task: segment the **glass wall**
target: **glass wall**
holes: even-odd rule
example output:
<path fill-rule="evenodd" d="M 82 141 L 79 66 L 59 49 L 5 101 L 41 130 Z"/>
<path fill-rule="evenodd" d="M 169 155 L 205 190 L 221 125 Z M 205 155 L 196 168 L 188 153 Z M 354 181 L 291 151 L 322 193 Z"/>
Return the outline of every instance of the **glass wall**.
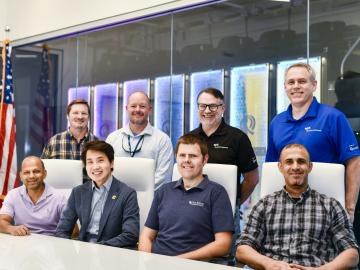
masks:
<path fill-rule="evenodd" d="M 249 135 L 260 163 L 264 161 L 268 124 L 276 113 L 277 104 L 286 98 L 282 87 L 283 75 L 280 71 L 286 63 L 299 60 L 307 61 L 308 51 L 310 59 L 318 59 L 319 96 L 322 102 L 338 108 L 348 116 L 355 131 L 360 129 L 360 91 L 357 87 L 360 83 L 360 45 L 354 46 L 353 50 L 349 51 L 360 35 L 360 2 L 353 0 L 324 0 L 310 1 L 310 18 L 306 17 L 308 9 L 306 0 L 277 1 L 232 0 L 177 12 L 80 34 L 14 48 L 13 61 L 17 127 L 18 160 L 29 154 L 39 155 L 44 144 L 50 136 L 67 128 L 66 107 L 70 97 L 88 97 L 92 110 L 90 129 L 104 139 L 107 134 L 123 125 L 126 84 L 140 80 L 145 84 L 136 84 L 134 90 L 148 90 L 153 106 L 153 112 L 150 119 L 151 123 L 168 134 L 174 144 L 180 135 L 197 126 L 196 95 L 202 87 L 215 86 L 223 91 L 226 101 L 225 120 L 232 125 L 242 129 Z M 48 61 L 44 61 L 44 53 L 48 54 Z M 309 44 L 306 40 L 309 33 Z"/>

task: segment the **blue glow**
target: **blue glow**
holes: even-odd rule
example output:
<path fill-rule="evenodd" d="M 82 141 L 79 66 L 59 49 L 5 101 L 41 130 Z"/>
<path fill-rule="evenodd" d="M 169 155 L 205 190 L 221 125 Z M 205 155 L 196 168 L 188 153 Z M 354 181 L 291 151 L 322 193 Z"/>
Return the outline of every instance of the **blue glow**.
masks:
<path fill-rule="evenodd" d="M 127 100 L 130 94 L 137 91 L 141 91 L 145 93 L 149 96 L 150 80 L 148 79 L 138 79 L 140 80 L 125 81 L 123 84 L 123 97 L 122 116 L 122 126 L 124 126 L 129 122 L 127 114 L 126 109 Z"/>
<path fill-rule="evenodd" d="M 108 83 L 110 84 L 97 85 L 94 89 L 94 133 L 99 139 L 105 140 L 109 134 L 113 131 L 117 129 L 118 115 L 118 83 Z"/>
<path fill-rule="evenodd" d="M 159 77 L 155 79 L 154 98 L 154 126 L 160 129 L 169 135 L 174 146 L 179 138 L 183 133 L 184 129 L 184 75 L 175 75 L 169 76 Z"/>
<path fill-rule="evenodd" d="M 87 101 L 88 103 L 90 100 L 90 87 L 88 86 L 82 86 L 84 87 L 79 87 L 69 88 L 68 91 L 68 105 L 72 100 L 77 99 L 83 99 Z"/>
<path fill-rule="evenodd" d="M 209 87 L 218 89 L 222 92 L 224 92 L 224 70 L 212 70 L 208 71 L 193 73 L 191 74 L 190 87 L 190 130 L 192 130 L 197 127 L 198 127 L 199 123 L 198 115 L 197 102 L 197 97 L 200 91 L 204 89 Z"/>

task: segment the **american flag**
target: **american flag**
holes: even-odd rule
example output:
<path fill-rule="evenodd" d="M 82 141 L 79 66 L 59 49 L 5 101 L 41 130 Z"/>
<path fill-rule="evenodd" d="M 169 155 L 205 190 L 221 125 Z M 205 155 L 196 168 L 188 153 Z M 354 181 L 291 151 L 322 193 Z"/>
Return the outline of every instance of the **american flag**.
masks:
<path fill-rule="evenodd" d="M 1 197 L 5 196 L 9 190 L 18 186 L 19 182 L 17 171 L 16 141 L 15 124 L 15 111 L 14 104 L 13 85 L 11 61 L 10 57 L 11 51 L 8 39 L 3 44 L 2 58 L 3 62 L 2 72 L 2 76 L 0 84 L 0 96 L 1 100 L 0 107 L 0 178 Z M 0 207 L 1 205 L 1 199 L 0 201 Z"/>
<path fill-rule="evenodd" d="M 32 142 L 38 145 L 39 148 L 42 148 L 51 136 L 52 134 L 51 114 L 50 97 L 50 92 L 49 67 L 50 69 L 49 60 L 49 50 L 47 45 L 43 45 L 41 57 L 42 57 L 41 64 L 41 72 L 34 101 L 34 104 L 32 112 L 32 123 L 30 131 L 30 134 L 33 140 Z"/>

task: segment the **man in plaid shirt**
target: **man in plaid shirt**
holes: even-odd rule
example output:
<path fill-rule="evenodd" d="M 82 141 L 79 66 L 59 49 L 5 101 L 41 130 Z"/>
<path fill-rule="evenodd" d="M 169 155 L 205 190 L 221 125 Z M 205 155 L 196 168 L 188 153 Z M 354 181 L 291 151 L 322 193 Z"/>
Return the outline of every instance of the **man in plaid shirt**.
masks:
<path fill-rule="evenodd" d="M 339 202 L 319 193 L 308 186 L 308 175 L 312 169 L 312 165 L 308 152 L 304 146 L 299 144 L 289 144 L 282 150 L 278 166 L 285 179 L 285 188 L 263 198 L 254 206 L 249 216 L 245 230 L 238 240 L 236 257 L 239 261 L 256 269 L 313 269 L 321 266 L 321 269 L 348 269 L 357 265 L 358 259 L 358 251 L 351 224 L 345 211 Z"/>
<path fill-rule="evenodd" d="M 50 139 L 43 149 L 41 157 L 43 159 L 66 159 L 81 160 L 81 153 L 85 144 L 90 141 L 99 140 L 89 131 L 88 126 L 90 115 L 90 108 L 86 100 L 80 99 L 76 99 L 71 101 L 67 107 L 67 118 L 70 125 L 69 129 L 63 132 L 56 134 L 52 137 Z M 86 175 L 83 180 L 88 179 Z"/>

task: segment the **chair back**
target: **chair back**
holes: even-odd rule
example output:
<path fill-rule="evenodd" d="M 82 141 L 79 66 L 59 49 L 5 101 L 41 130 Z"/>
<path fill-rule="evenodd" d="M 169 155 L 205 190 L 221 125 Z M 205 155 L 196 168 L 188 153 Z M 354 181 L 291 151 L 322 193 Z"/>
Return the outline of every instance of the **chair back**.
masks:
<path fill-rule="evenodd" d="M 154 195 L 155 169 L 155 161 L 152 159 L 141 158 L 121 157 L 115 157 L 114 164 L 113 176 L 119 180 L 126 184 L 130 187 L 136 190 L 137 196 L 140 212 L 140 230 L 142 230 L 151 206 Z"/>
<path fill-rule="evenodd" d="M 340 164 L 327 163 L 313 162 L 313 168 L 311 172 L 308 177 L 309 186 L 320 193 L 325 195 L 337 199 L 345 208 L 345 184 L 344 180 L 345 174 L 345 170 L 344 165 Z M 281 190 L 285 184 L 284 177 L 280 172 L 278 168 L 277 162 L 265 162 L 262 167 L 262 172 L 260 192 L 260 196 L 261 198 L 276 191 Z"/>
<path fill-rule="evenodd" d="M 47 172 L 47 175 L 45 179 L 46 183 L 47 183 L 53 187 L 58 190 L 68 198 L 71 192 L 72 188 L 82 184 L 83 182 L 83 168 L 82 161 L 78 160 L 58 159 L 41 159 L 44 163 L 45 168 Z"/>
<path fill-rule="evenodd" d="M 203 174 L 207 174 L 210 180 L 220 184 L 224 187 L 228 194 L 232 208 L 234 214 L 235 212 L 236 201 L 237 189 L 237 167 L 234 165 L 223 164 L 207 163 L 203 169 Z M 181 176 L 177 168 L 177 164 L 174 164 L 173 171 L 172 181 L 177 181 Z"/>

